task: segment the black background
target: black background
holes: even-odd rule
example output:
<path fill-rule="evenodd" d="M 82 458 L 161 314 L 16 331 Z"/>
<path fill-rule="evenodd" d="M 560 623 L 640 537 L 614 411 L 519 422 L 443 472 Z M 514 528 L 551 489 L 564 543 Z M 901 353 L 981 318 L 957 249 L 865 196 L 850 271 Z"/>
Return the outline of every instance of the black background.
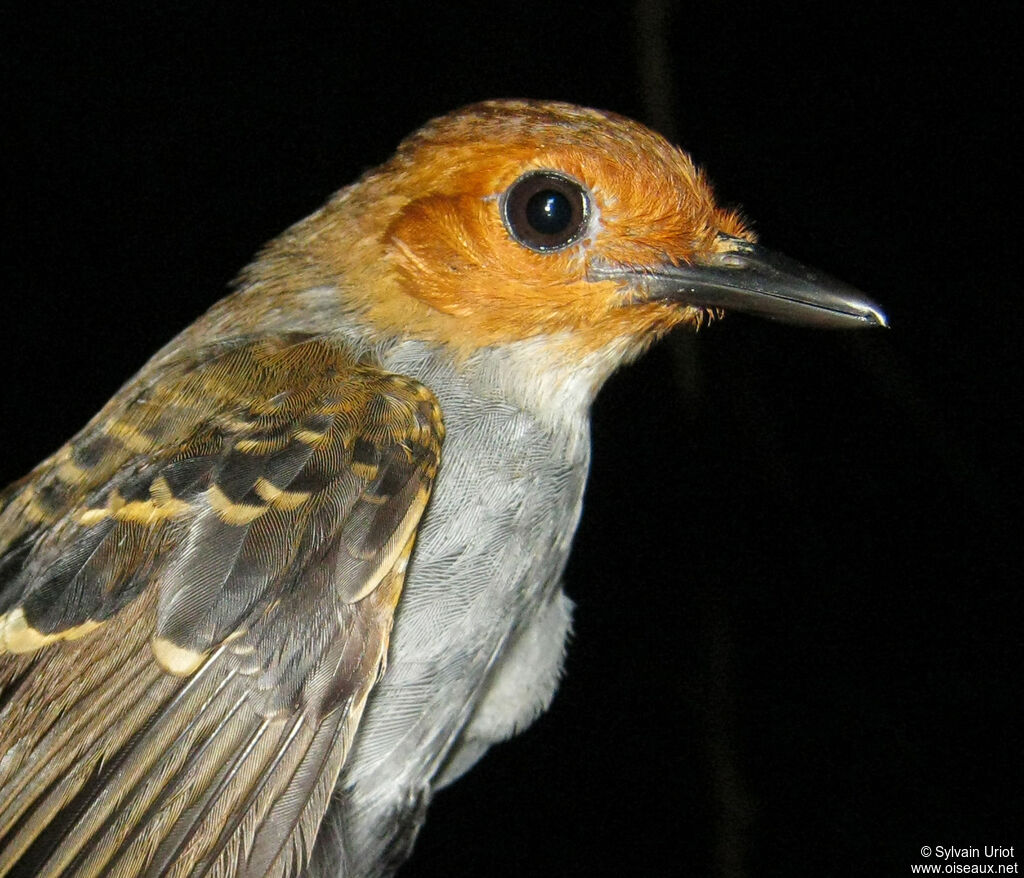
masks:
<path fill-rule="evenodd" d="M 936 14 L 897 8 L 691 4 L 510 3 L 465 11 L 387 4 L 283 4 L 257 12 L 186 1 L 170 11 L 8 11 L 2 39 L 5 196 L 0 344 L 3 479 L 15 479 L 72 434 L 155 349 L 217 299 L 257 247 L 391 151 L 400 138 L 430 117 L 479 98 L 548 97 L 612 109 L 653 124 L 683 144 L 708 169 L 723 202 L 742 205 L 766 243 L 869 291 L 888 311 L 891 330 L 854 334 L 804 331 L 733 316 L 692 340 L 674 338 L 610 382 L 594 408 L 594 465 L 566 588 L 580 606 L 565 680 L 551 712 L 514 742 L 497 748 L 462 782 L 438 796 L 405 876 L 908 874 L 923 845 L 1015 845 L 1021 859 L 1021 589 L 1017 567 L 1020 459 L 1019 178 L 1019 30 L 996 6 L 966 3 Z"/>

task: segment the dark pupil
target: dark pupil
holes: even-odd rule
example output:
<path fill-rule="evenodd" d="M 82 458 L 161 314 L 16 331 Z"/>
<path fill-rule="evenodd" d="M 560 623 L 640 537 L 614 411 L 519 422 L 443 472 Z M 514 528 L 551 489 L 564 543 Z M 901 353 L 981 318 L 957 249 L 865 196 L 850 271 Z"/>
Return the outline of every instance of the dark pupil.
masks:
<path fill-rule="evenodd" d="M 558 191 L 548 189 L 540 191 L 531 196 L 526 204 L 525 213 L 527 221 L 532 228 L 538 232 L 547 235 L 554 235 L 566 229 L 572 220 L 572 207 L 567 197 Z"/>

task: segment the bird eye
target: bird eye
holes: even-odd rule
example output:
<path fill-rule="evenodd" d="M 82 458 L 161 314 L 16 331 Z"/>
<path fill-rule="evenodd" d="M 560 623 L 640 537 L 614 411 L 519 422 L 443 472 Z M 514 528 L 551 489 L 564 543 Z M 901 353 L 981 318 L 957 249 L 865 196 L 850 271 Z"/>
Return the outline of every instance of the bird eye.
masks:
<path fill-rule="evenodd" d="M 559 250 L 578 240 L 585 228 L 589 210 L 587 197 L 581 185 L 573 179 L 552 171 L 534 171 L 521 177 L 508 188 L 503 199 L 503 214 L 505 225 L 514 239 L 528 248 L 540 251 Z"/>

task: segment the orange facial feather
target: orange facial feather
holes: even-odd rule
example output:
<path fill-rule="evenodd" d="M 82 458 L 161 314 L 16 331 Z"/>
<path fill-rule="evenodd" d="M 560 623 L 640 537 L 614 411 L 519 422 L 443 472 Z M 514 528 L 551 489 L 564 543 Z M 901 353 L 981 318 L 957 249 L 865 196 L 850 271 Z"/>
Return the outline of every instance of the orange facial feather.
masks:
<path fill-rule="evenodd" d="M 636 302 L 636 292 L 615 281 L 587 279 L 595 262 L 638 268 L 689 262 L 697 254 L 714 250 L 718 233 L 750 238 L 737 214 L 717 208 L 708 182 L 686 154 L 643 126 L 617 115 L 555 103 L 503 101 L 478 104 L 432 122 L 402 143 L 392 159 L 334 197 L 324 208 L 274 241 L 245 280 L 256 287 L 336 285 L 347 306 L 383 334 L 402 332 L 467 350 L 541 336 L 562 337 L 581 355 L 618 343 L 642 344 L 683 321 L 699 325 L 704 312 L 653 302 Z M 594 218 L 589 233 L 573 245 L 553 253 L 528 249 L 512 238 L 501 216 L 501 196 L 524 172 L 551 169 L 580 182 L 591 195 Z"/>

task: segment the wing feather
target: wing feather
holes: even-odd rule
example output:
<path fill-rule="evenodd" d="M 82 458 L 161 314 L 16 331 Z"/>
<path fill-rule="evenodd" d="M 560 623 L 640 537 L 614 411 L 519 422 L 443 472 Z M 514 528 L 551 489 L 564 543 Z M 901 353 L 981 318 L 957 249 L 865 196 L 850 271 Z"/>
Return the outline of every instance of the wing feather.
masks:
<path fill-rule="evenodd" d="M 339 345 L 323 338 L 256 340 L 180 366 L 162 361 L 160 375 L 141 374 L 80 435 L 0 498 L 0 805 L 0 876 L 292 876 L 305 865 L 371 689 L 383 670 L 394 609 L 401 593 L 406 561 L 437 470 L 443 431 L 436 401 L 420 384 L 353 361 Z"/>

